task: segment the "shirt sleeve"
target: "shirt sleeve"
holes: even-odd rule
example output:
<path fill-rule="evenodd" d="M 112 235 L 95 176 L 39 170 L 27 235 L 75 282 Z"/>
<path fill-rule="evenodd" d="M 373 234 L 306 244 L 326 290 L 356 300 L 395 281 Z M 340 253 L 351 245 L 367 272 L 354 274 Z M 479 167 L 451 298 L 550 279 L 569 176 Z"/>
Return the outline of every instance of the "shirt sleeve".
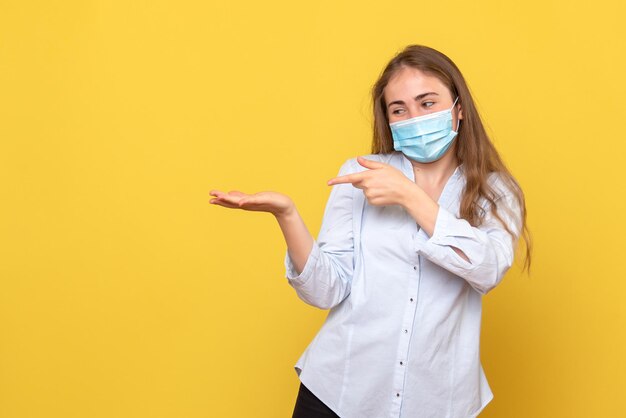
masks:
<path fill-rule="evenodd" d="M 476 290 L 484 295 L 497 285 L 511 266 L 514 258 L 515 250 L 521 229 L 521 212 L 519 203 L 516 195 L 500 186 L 502 192 L 495 202 L 498 209 L 498 215 L 502 218 L 513 234 L 509 233 L 500 222 L 494 217 L 489 208 L 485 208 L 486 214 L 483 224 L 478 227 L 473 227 L 466 220 L 458 218 L 446 209 L 440 207 L 437 217 L 433 234 L 430 238 L 418 242 L 417 251 L 431 261 L 464 279 Z M 456 247 L 468 257 L 469 262 L 455 252 L 452 247 Z"/>
<path fill-rule="evenodd" d="M 286 276 L 290 285 L 294 288 L 298 296 L 308 304 L 324 309 L 329 309 L 337 305 L 347 297 L 350 292 L 353 270 L 353 254 L 354 250 L 353 237 L 353 191 L 354 187 L 350 184 L 340 184 L 333 186 L 326 207 L 319 235 L 301 273 L 298 273 L 287 251 L 285 259 Z M 339 175 L 349 174 L 355 171 L 353 160 L 349 160 L 340 168 Z"/>

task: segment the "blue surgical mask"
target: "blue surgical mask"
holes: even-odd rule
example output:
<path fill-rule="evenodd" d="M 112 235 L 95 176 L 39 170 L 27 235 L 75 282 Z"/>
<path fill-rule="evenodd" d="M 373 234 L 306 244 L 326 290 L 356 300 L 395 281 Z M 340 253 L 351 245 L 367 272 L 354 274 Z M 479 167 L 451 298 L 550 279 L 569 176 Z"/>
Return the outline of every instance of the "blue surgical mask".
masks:
<path fill-rule="evenodd" d="M 456 132 L 452 130 L 452 111 L 458 100 L 458 96 L 450 109 L 445 110 L 396 122 L 390 124 L 395 150 L 400 151 L 409 158 L 418 162 L 425 163 L 433 162 L 439 159 L 444 155 L 451 145 L 458 132 L 460 120 L 458 120 Z"/>

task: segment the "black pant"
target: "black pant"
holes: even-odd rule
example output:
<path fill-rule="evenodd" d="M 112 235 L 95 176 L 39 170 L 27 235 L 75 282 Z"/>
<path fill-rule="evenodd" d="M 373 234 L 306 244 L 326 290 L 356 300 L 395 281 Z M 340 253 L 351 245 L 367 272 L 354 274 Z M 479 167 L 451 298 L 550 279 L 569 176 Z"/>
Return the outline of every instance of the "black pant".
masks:
<path fill-rule="evenodd" d="M 292 418 L 340 418 L 335 413 L 322 402 L 301 383 Z"/>

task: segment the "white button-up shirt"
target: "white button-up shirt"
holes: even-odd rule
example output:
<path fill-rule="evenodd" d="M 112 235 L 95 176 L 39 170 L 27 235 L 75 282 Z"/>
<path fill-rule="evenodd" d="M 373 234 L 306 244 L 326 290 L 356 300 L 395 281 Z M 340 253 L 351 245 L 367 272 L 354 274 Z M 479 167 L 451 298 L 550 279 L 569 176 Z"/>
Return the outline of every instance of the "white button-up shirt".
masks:
<path fill-rule="evenodd" d="M 402 206 L 372 206 L 367 203 L 361 190 L 347 183 L 334 186 L 327 204 L 320 232 L 301 274 L 296 271 L 287 253 L 286 260 L 287 278 L 301 299 L 310 304 L 330 311 L 326 321 L 295 366 L 302 383 L 341 418 L 372 418 L 395 417 L 418 418 L 464 418 L 477 416 L 493 397 L 480 363 L 479 350 L 482 295 L 497 285 L 513 262 L 514 250 L 520 230 L 520 210 L 515 196 L 505 189 L 495 173 L 489 180 L 499 193 L 498 212 L 514 233 L 514 239 L 483 205 L 487 213 L 484 224 L 475 228 L 459 217 L 460 200 L 465 182 L 463 167 L 459 166 L 447 182 L 439 199 L 439 209 L 433 235 L 429 237 Z M 371 155 L 366 158 L 390 164 L 414 181 L 412 165 L 402 153 Z M 341 175 L 365 170 L 352 158 L 341 167 Z M 458 255 L 451 247 L 462 250 L 469 262 Z"/>

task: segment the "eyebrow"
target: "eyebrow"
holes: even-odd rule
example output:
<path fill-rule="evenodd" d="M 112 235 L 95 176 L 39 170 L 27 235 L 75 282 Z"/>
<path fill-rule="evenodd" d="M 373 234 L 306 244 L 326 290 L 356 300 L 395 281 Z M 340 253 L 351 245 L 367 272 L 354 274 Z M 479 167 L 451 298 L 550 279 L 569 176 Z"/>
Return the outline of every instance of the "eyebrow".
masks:
<path fill-rule="evenodd" d="M 414 98 L 415 101 L 418 101 L 422 99 L 427 96 L 432 95 L 437 95 L 438 97 L 438 93 L 434 92 L 426 92 L 428 93 L 423 93 L 416 96 Z M 387 106 L 388 108 L 393 105 L 396 104 L 403 105 L 406 103 L 405 102 L 401 100 L 397 100 L 397 101 L 390 102 Z"/>

